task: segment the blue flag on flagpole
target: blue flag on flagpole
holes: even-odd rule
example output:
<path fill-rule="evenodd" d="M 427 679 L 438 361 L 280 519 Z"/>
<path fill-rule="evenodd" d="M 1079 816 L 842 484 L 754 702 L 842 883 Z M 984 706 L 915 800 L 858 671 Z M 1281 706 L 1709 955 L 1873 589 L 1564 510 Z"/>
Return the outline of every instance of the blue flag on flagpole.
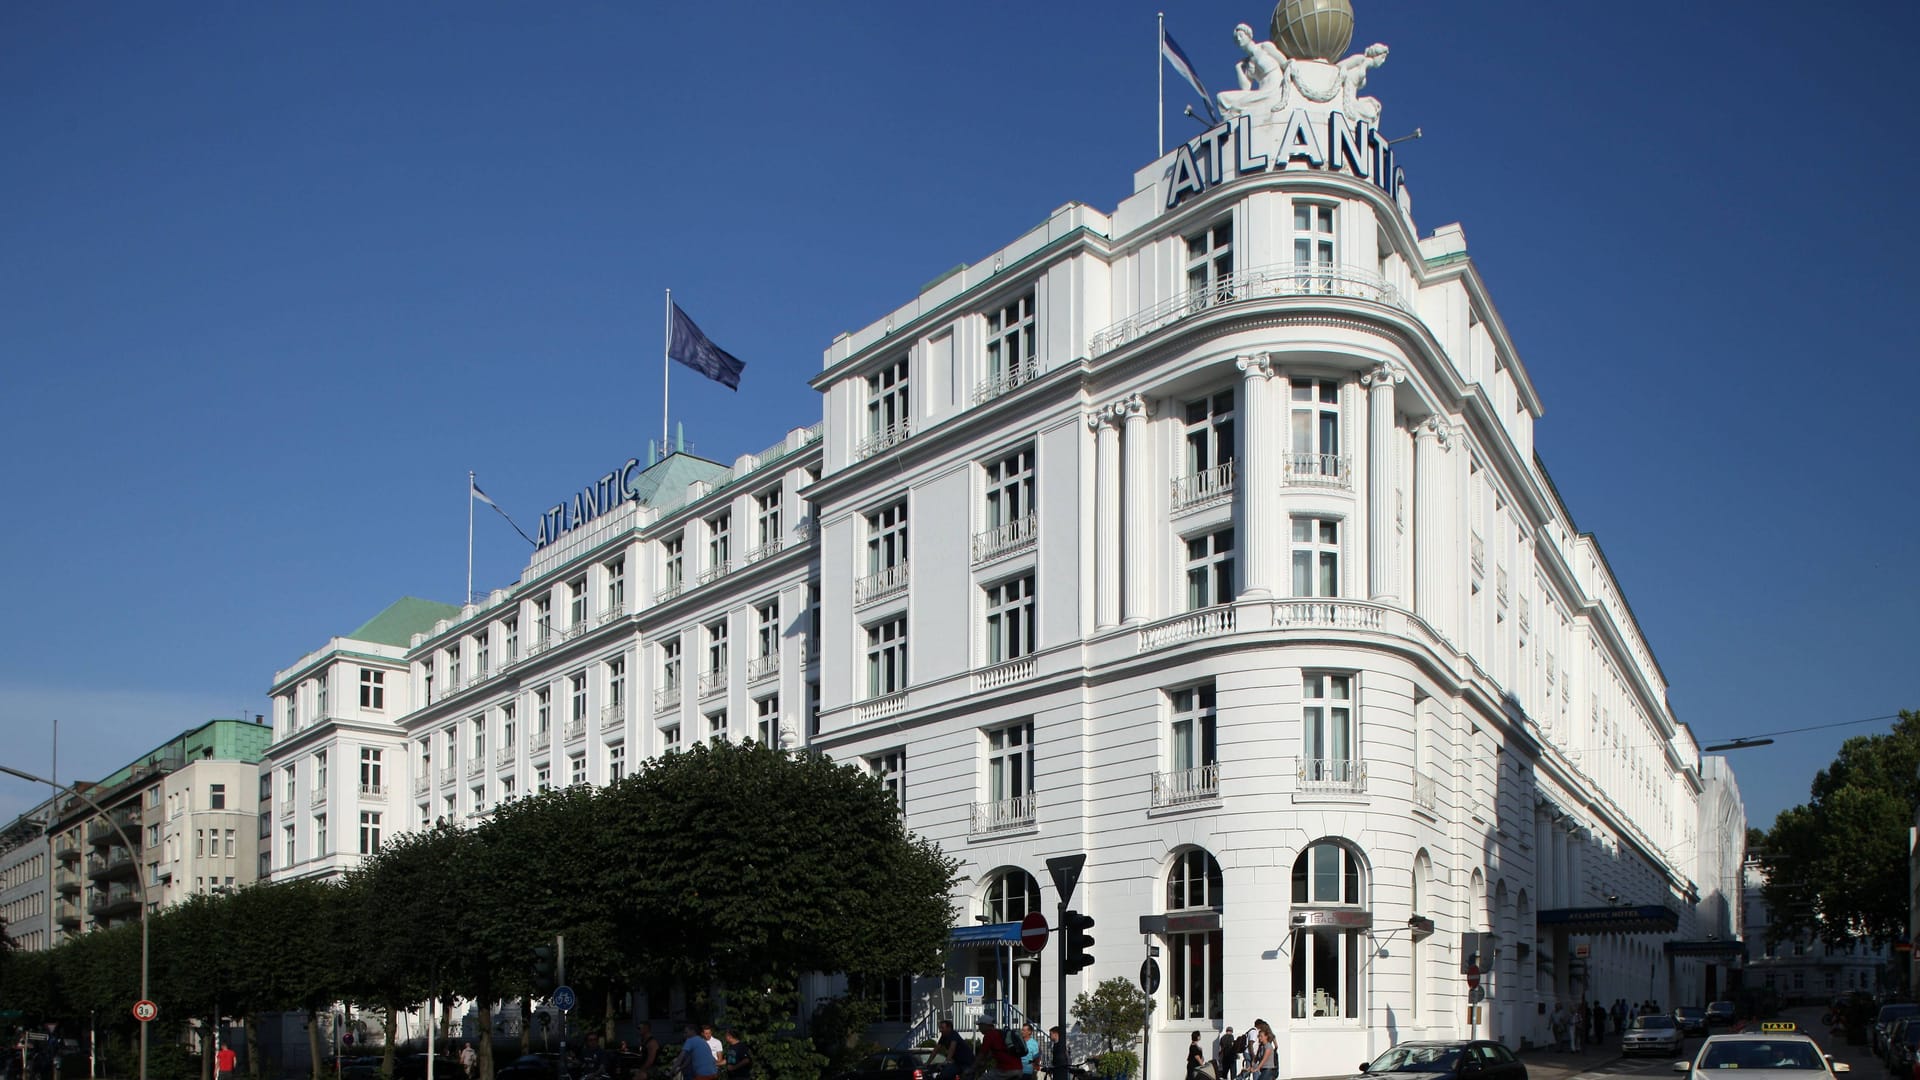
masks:
<path fill-rule="evenodd" d="M 717 382 L 737 391 L 744 363 L 713 343 L 675 303 L 672 307 L 672 318 L 668 352 L 669 357 Z"/>
<path fill-rule="evenodd" d="M 1212 99 L 1201 82 L 1193 65 L 1171 36 L 1162 31 L 1162 55 L 1200 96 L 1209 113 L 1213 114 Z"/>

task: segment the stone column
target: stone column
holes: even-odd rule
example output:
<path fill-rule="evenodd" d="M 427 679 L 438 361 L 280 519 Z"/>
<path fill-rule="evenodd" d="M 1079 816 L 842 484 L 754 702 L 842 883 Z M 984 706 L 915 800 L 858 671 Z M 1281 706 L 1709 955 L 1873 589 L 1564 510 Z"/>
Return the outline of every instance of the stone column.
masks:
<path fill-rule="evenodd" d="M 1095 567 L 1094 595 L 1096 627 L 1104 630 L 1119 624 L 1121 535 L 1120 530 L 1120 476 L 1118 420 L 1111 405 L 1089 413 L 1087 424 L 1095 434 L 1095 498 L 1093 538 Z"/>
<path fill-rule="evenodd" d="M 1242 445 L 1236 464 L 1235 482 L 1243 509 L 1237 541 L 1239 563 L 1244 569 L 1242 596 L 1263 598 L 1275 595 L 1275 562 L 1286 541 L 1273 533 L 1274 502 L 1280 475 L 1279 448 L 1275 447 L 1276 433 L 1284 434 L 1284 425 L 1275 421 L 1271 396 L 1272 369 L 1268 353 L 1236 357 L 1236 365 L 1243 374 L 1243 402 Z"/>
<path fill-rule="evenodd" d="M 1150 594 L 1152 579 L 1152 491 L 1158 472 L 1154 470 L 1148 444 L 1149 404 L 1141 395 L 1135 394 L 1112 406 L 1124 427 L 1121 449 L 1124 495 L 1122 619 L 1129 624 L 1153 618 Z"/>
<path fill-rule="evenodd" d="M 1448 456 L 1452 441 L 1449 427 L 1437 419 L 1429 419 L 1416 428 L 1415 451 L 1414 589 L 1414 610 L 1439 633 L 1451 639 L 1456 632 L 1451 615 L 1458 571 L 1452 564 L 1452 504 L 1447 477 Z"/>
<path fill-rule="evenodd" d="M 1360 382 L 1368 388 L 1368 513 L 1367 518 L 1370 597 L 1374 602 L 1396 604 L 1400 601 L 1399 562 L 1397 553 L 1393 479 L 1393 437 L 1396 427 L 1395 384 L 1405 381 L 1405 373 L 1385 364 L 1362 376 Z"/>

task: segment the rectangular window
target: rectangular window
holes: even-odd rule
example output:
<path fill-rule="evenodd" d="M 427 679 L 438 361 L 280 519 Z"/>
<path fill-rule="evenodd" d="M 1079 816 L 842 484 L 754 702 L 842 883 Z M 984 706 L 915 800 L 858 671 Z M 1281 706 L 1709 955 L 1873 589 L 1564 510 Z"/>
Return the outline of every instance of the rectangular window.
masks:
<path fill-rule="evenodd" d="M 519 640 L 518 621 L 517 617 L 507 617 L 502 624 L 505 651 L 502 664 L 509 665 L 516 663 L 519 658 Z"/>
<path fill-rule="evenodd" d="M 196 829 L 195 833 L 194 854 L 195 858 L 203 858 L 206 854 L 206 830 L 202 829 Z"/>
<path fill-rule="evenodd" d="M 761 745 L 781 749 L 779 723 L 780 700 L 778 694 L 755 700 L 757 738 Z"/>
<path fill-rule="evenodd" d="M 906 438 L 910 432 L 909 361 L 903 356 L 868 377 L 867 434 L 871 449 L 880 449 Z"/>
<path fill-rule="evenodd" d="M 295 862 L 295 825 L 290 823 L 283 826 L 282 833 L 282 847 L 283 857 L 281 866 L 290 868 Z"/>
<path fill-rule="evenodd" d="M 821 698 L 820 684 L 816 681 L 808 681 L 807 686 L 806 711 L 808 738 L 818 737 L 820 730 Z"/>
<path fill-rule="evenodd" d="M 986 661 L 990 664 L 998 664 L 1032 654 L 1035 649 L 1035 618 L 1034 575 L 1028 574 L 986 588 Z"/>
<path fill-rule="evenodd" d="M 474 634 L 472 638 L 475 656 L 475 674 L 477 679 L 486 679 L 491 673 L 490 635 L 485 631 L 481 631 Z"/>
<path fill-rule="evenodd" d="M 294 801 L 296 793 L 296 774 L 294 766 L 287 766 L 283 771 L 283 801 L 290 804 Z"/>
<path fill-rule="evenodd" d="M 728 737 L 729 731 L 729 726 L 728 714 L 726 710 L 720 710 L 707 715 L 709 741 L 717 742 Z"/>
<path fill-rule="evenodd" d="M 984 398 L 1008 390 L 1032 378 L 1037 372 L 1037 338 L 1034 314 L 1035 292 L 1028 291 L 988 314 L 987 361 L 988 384 L 982 388 Z"/>
<path fill-rule="evenodd" d="M 1186 540 L 1186 562 L 1187 610 L 1198 610 L 1211 606 L 1230 603 L 1234 596 L 1235 530 L 1228 528 Z"/>
<path fill-rule="evenodd" d="M 682 729 L 680 724 L 672 724 L 661 729 L 661 738 L 662 754 L 668 754 L 678 752 L 682 746 Z"/>
<path fill-rule="evenodd" d="M 1233 262 L 1231 218 L 1224 218 L 1185 238 L 1188 302 L 1197 308 L 1232 299 Z"/>
<path fill-rule="evenodd" d="M 330 716 L 329 707 L 329 680 L 323 673 L 315 680 L 316 690 L 316 718 L 323 721 Z"/>
<path fill-rule="evenodd" d="M 323 795 L 329 791 L 328 752 L 324 749 L 316 752 L 314 756 L 315 770 L 315 788 L 317 792 Z"/>
<path fill-rule="evenodd" d="M 730 569 L 731 553 L 731 513 L 721 513 L 707 521 L 709 547 L 707 564 L 709 573 L 723 573 Z"/>
<path fill-rule="evenodd" d="M 907 664 L 906 620 L 903 616 L 867 627 L 867 688 L 869 697 L 877 697 L 899 692 L 905 689 L 908 675 Z"/>
<path fill-rule="evenodd" d="M 1307 270 L 1324 270 L 1335 265 L 1335 234 L 1334 223 L 1335 207 L 1326 204 L 1301 202 L 1294 205 L 1294 260 L 1296 268 Z"/>
<path fill-rule="evenodd" d="M 1034 447 L 1029 444 L 985 465 L 985 488 L 984 523 L 988 529 L 1002 529 L 1028 520 L 1034 512 Z"/>
<path fill-rule="evenodd" d="M 500 778 L 501 801 L 510 803 L 516 796 L 516 786 L 514 777 L 508 776 Z"/>
<path fill-rule="evenodd" d="M 808 624 L 807 654 L 809 658 L 818 658 L 822 631 L 821 614 L 821 591 L 819 583 L 809 583 L 807 588 Z"/>
<path fill-rule="evenodd" d="M 1337 519 L 1305 517 L 1294 517 L 1292 521 L 1292 563 L 1293 597 L 1336 597 L 1340 595 L 1339 556 L 1339 540 L 1340 524 Z"/>
<path fill-rule="evenodd" d="M 577 672 L 569 676 L 570 698 L 570 721 L 576 724 L 584 723 L 587 715 L 587 678 L 585 672 Z"/>
<path fill-rule="evenodd" d="M 705 626 L 707 642 L 707 652 L 705 672 L 712 679 L 723 680 L 728 670 L 728 646 L 729 624 L 726 619 Z"/>
<path fill-rule="evenodd" d="M 216 783 L 209 786 L 209 809 L 219 810 L 226 808 L 226 790 L 225 785 Z M 324 751 L 321 756 L 322 767 L 324 769 Z M 322 775 L 322 782 L 324 785 L 324 771 Z"/>
<path fill-rule="evenodd" d="M 676 691 L 681 686 L 681 643 L 678 637 L 659 642 L 661 661 L 661 691 L 666 692 Z"/>
<path fill-rule="evenodd" d="M 568 597 L 568 628 L 573 629 L 581 627 L 587 620 L 587 580 L 582 576 L 567 583 Z"/>
<path fill-rule="evenodd" d="M 486 750 L 486 718 L 483 713 L 472 717 L 470 721 L 471 726 L 472 748 L 471 761 L 477 763 L 484 761 Z"/>
<path fill-rule="evenodd" d="M 510 751 L 516 746 L 516 704 L 510 701 L 502 704 L 501 709 L 501 746 L 503 751 Z"/>
<path fill-rule="evenodd" d="M 224 855 L 228 858 L 233 858 L 236 854 L 236 829 L 225 829 L 224 836 Z"/>
<path fill-rule="evenodd" d="M 988 752 L 987 782 L 989 800 L 996 802 L 1024 798 L 1032 793 L 1034 784 L 1033 724 L 1027 721 L 987 732 Z"/>
<path fill-rule="evenodd" d="M 907 503 L 903 500 L 868 516 L 868 574 L 874 574 L 907 563 Z"/>
<path fill-rule="evenodd" d="M 1231 388 L 1187 403 L 1184 408 L 1184 476 L 1199 478 L 1215 474 L 1212 478 L 1229 486 L 1232 480 L 1231 471 L 1218 475 L 1216 470 L 1231 470 L 1236 457 L 1235 394 Z"/>
<path fill-rule="evenodd" d="M 1174 691 L 1171 699 L 1172 707 L 1170 766 L 1176 774 L 1214 768 L 1217 762 L 1215 691 L 1212 683 Z"/>
<path fill-rule="evenodd" d="M 361 855 L 372 855 L 380 850 L 382 814 L 378 812 L 362 811 L 360 817 L 359 851 Z"/>
<path fill-rule="evenodd" d="M 1330 379 L 1302 379 L 1292 381 L 1290 391 L 1290 453 L 1286 465 L 1289 476 L 1339 478 L 1346 476 L 1341 464 L 1339 381 Z"/>
<path fill-rule="evenodd" d="M 624 655 L 608 660 L 605 665 L 606 671 L 607 709 L 617 714 L 623 708 L 625 697 L 624 691 L 626 668 Z"/>
<path fill-rule="evenodd" d="M 780 550 L 782 544 L 781 517 L 782 491 L 779 485 L 756 496 L 756 549 L 764 555 Z"/>
<path fill-rule="evenodd" d="M 625 610 L 625 559 L 614 559 L 604 565 L 605 575 L 605 613 L 610 616 L 622 615 Z"/>
<path fill-rule="evenodd" d="M 584 784 L 587 780 L 587 768 L 585 754 L 570 756 L 569 761 L 569 786 Z"/>
<path fill-rule="evenodd" d="M 552 600 L 550 596 L 542 596 L 534 601 L 535 616 L 534 637 L 534 649 L 539 650 L 546 648 L 551 642 L 553 627 Z"/>
<path fill-rule="evenodd" d="M 459 647 L 455 645 L 444 650 L 444 654 L 448 693 L 458 690 L 462 684 L 462 676 L 461 653 Z"/>
<path fill-rule="evenodd" d="M 359 781 L 362 794 L 378 796 L 384 794 L 383 775 L 383 752 L 380 748 L 370 747 L 363 747 L 360 752 Z"/>
<path fill-rule="evenodd" d="M 678 594 L 684 586 L 684 536 L 678 534 L 662 541 L 662 576 L 660 594 L 662 599 L 670 598 Z"/>
<path fill-rule="evenodd" d="M 883 787 L 903 813 L 905 808 L 905 779 L 904 775 L 906 751 L 902 748 L 868 758 L 867 762 L 870 770 L 880 780 Z"/>
<path fill-rule="evenodd" d="M 1354 739 L 1352 681 L 1351 675 L 1308 672 L 1303 675 L 1303 721 L 1302 736 L 1304 779 L 1350 783 L 1354 780 Z"/>
<path fill-rule="evenodd" d="M 300 727 L 298 705 L 299 695 L 298 685 L 284 697 L 288 732 L 298 731 Z"/>
<path fill-rule="evenodd" d="M 535 790 L 541 793 L 551 791 L 551 771 L 550 767 L 543 765 L 537 768 L 535 772 Z"/>
<path fill-rule="evenodd" d="M 323 814 L 314 815 L 314 834 L 315 840 L 314 847 L 316 856 L 323 857 L 330 853 L 327 831 L 327 815 Z"/>
<path fill-rule="evenodd" d="M 775 598 L 757 606 L 756 657 L 764 659 L 778 655 L 781 632 L 779 600 Z"/>
<path fill-rule="evenodd" d="M 487 808 L 485 784 L 481 784 L 470 787 L 469 802 L 471 815 L 479 815 L 484 814 Z"/>
<path fill-rule="evenodd" d="M 620 744 L 608 747 L 608 784 L 617 783 L 625 776 L 625 744 Z"/>
<path fill-rule="evenodd" d="M 536 723 L 535 734 L 536 738 L 544 738 L 550 732 L 551 722 L 551 689 L 543 687 L 535 690 L 535 719 Z"/>

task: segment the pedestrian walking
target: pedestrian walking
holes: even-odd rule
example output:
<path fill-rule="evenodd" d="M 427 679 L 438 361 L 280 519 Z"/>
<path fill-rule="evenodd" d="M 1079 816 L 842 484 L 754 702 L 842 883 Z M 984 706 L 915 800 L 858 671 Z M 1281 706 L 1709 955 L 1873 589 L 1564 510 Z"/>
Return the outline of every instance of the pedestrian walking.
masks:
<path fill-rule="evenodd" d="M 703 1037 L 698 1026 L 688 1022 L 684 1030 L 684 1042 L 675 1066 L 683 1080 L 715 1080 L 718 1072 L 718 1063 L 707 1040 Z"/>
<path fill-rule="evenodd" d="M 1021 1071 L 1021 1053 L 1010 1046 L 1006 1036 L 991 1019 L 982 1019 L 979 1024 L 982 1035 L 978 1055 L 986 1060 L 978 1063 L 983 1067 L 979 1075 L 997 1080 L 1010 1080 L 1019 1076 Z"/>
<path fill-rule="evenodd" d="M 216 1069 L 219 1076 L 224 1079 L 230 1077 L 237 1067 L 237 1055 L 230 1045 L 222 1045 L 216 1055 Z"/>
<path fill-rule="evenodd" d="M 467 1080 L 477 1080 L 477 1054 L 471 1042 L 463 1042 L 458 1057 L 460 1063 Z"/>
<path fill-rule="evenodd" d="M 1254 1080 L 1277 1080 L 1278 1075 L 1277 1054 L 1277 1041 L 1271 1028 L 1264 1019 L 1256 1019 L 1255 1026 L 1259 1036 L 1259 1052 L 1251 1066 Z"/>
<path fill-rule="evenodd" d="M 1231 1080 L 1235 1075 L 1235 1070 L 1239 1055 L 1239 1047 L 1233 1030 L 1230 1026 L 1225 1028 L 1216 1046 L 1215 1060 L 1217 1080 Z"/>
<path fill-rule="evenodd" d="M 726 1080 L 746 1080 L 752 1075 L 753 1063 L 750 1047 L 743 1041 L 739 1030 L 729 1028 L 724 1035 L 726 1050 L 726 1061 L 723 1072 Z"/>
<path fill-rule="evenodd" d="M 1202 1080 L 1200 1069 L 1205 1062 L 1205 1054 L 1202 1044 L 1202 1033 L 1197 1030 L 1192 1033 L 1186 1056 L 1186 1074 L 1187 1080 Z"/>

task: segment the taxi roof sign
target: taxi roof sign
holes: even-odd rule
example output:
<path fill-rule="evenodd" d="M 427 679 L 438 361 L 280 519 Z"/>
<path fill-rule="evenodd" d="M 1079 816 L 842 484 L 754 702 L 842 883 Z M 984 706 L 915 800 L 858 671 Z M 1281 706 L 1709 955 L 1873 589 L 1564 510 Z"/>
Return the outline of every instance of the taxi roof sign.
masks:
<path fill-rule="evenodd" d="M 1797 1023 L 1789 1020 L 1783 1021 L 1765 1021 L 1760 1024 L 1760 1032 L 1796 1032 L 1798 1028 Z"/>

